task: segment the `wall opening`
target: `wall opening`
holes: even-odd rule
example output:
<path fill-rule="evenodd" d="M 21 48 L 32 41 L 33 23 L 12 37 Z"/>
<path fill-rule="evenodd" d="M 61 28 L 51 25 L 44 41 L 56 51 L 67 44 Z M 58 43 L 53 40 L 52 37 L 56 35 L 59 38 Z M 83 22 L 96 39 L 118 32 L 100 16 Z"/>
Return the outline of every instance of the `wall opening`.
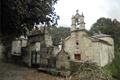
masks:
<path fill-rule="evenodd" d="M 79 45 L 78 41 L 77 43 L 76 41 L 76 45 Z"/>
<path fill-rule="evenodd" d="M 81 54 L 74 54 L 75 59 L 77 60 L 81 60 Z"/>

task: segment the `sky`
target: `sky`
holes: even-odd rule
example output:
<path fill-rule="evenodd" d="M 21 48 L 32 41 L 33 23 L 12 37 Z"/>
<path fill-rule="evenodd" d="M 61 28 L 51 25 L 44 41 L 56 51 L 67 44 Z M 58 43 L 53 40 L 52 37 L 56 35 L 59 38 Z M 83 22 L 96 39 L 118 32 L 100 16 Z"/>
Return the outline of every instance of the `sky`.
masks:
<path fill-rule="evenodd" d="M 93 23 L 95 23 L 97 20 L 98 19 L 101 17 L 116 19 L 119 21 L 120 21 L 120 0 L 58 0 L 57 4 L 55 6 L 55 12 L 60 16 L 60 20 L 58 22 L 58 26 L 70 27 L 71 25 L 71 19 L 72 15 L 75 15 L 76 13 L 77 8 L 79 10 L 79 14 L 82 14 L 82 11 L 85 17 L 86 29 L 88 29 L 89 30 Z"/>

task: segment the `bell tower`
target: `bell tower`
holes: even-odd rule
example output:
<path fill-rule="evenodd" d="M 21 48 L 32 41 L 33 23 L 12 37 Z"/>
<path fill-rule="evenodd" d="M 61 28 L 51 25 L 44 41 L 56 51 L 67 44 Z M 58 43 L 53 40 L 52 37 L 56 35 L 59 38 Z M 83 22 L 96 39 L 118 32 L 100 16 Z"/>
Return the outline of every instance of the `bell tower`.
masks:
<path fill-rule="evenodd" d="M 71 27 L 71 31 L 73 31 L 78 30 L 77 26 L 79 26 L 79 30 L 81 30 L 85 29 L 85 25 L 83 12 L 80 16 L 79 11 L 80 10 L 76 10 L 76 14 L 72 16 L 71 22 L 72 21 Z"/>
<path fill-rule="evenodd" d="M 74 38 L 75 37 L 77 33 L 76 32 L 76 31 L 85 30 L 85 25 L 83 12 L 80 16 L 79 11 L 80 10 L 76 10 L 76 14 L 72 16 L 71 21 L 72 21 L 71 28 L 71 34 Z M 78 27 L 77 28 L 77 26 L 78 26 Z"/>

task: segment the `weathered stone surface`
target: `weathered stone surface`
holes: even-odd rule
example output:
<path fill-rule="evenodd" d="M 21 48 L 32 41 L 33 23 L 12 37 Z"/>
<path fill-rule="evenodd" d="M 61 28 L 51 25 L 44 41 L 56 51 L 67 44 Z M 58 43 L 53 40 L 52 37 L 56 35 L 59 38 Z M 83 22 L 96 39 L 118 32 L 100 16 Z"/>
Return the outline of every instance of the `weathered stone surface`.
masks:
<path fill-rule="evenodd" d="M 12 53 L 10 54 L 17 55 L 21 55 L 21 41 L 20 40 L 16 40 L 12 42 Z"/>
<path fill-rule="evenodd" d="M 92 36 L 92 37 L 88 35 L 87 31 L 83 28 L 84 26 L 84 16 L 82 17 L 80 17 L 80 28 L 76 28 L 75 26 L 77 26 L 72 24 L 74 23 L 75 25 L 75 22 L 72 23 L 71 30 L 71 36 L 67 37 L 64 41 L 65 45 L 64 50 L 69 53 L 71 60 L 80 62 L 83 61 L 83 62 L 85 61 L 89 61 L 97 63 L 100 66 L 104 66 L 109 63 L 112 62 L 113 58 L 114 60 L 114 42 L 113 40 L 109 35 L 101 34 L 94 36 Z M 74 21 L 73 19 L 75 18 L 73 16 L 72 21 Z"/>
<path fill-rule="evenodd" d="M 29 61 L 28 62 L 29 66 L 32 66 L 32 64 L 37 64 L 41 66 L 39 67 L 48 67 L 49 63 L 49 59 L 51 58 L 52 50 L 53 52 L 52 45 L 52 39 L 50 35 L 47 30 L 46 28 L 45 31 L 37 29 L 36 31 L 36 29 L 32 31 L 31 32 L 28 36 L 28 56 L 25 57 L 28 57 Z M 32 53 L 35 52 L 37 53 Z"/>
<path fill-rule="evenodd" d="M 0 42 L 0 59 L 3 59 L 3 55 L 4 47 Z"/>
<path fill-rule="evenodd" d="M 58 54 L 56 57 L 56 68 L 62 70 L 70 69 L 70 57 L 68 53 L 67 53 L 62 49 Z"/>

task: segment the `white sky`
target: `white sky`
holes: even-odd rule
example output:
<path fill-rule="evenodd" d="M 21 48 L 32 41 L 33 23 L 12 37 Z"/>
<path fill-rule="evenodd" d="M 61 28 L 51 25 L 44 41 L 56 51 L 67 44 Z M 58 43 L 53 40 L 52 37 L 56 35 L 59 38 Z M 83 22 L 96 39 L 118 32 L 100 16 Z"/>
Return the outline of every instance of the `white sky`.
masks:
<path fill-rule="evenodd" d="M 116 19 L 120 20 L 120 0 L 58 0 L 57 4 L 55 5 L 55 9 L 56 13 L 60 16 L 60 20 L 58 22 L 58 26 L 61 26 L 70 27 L 71 23 L 71 19 L 72 15 L 75 15 L 77 9 L 78 9 L 80 14 L 83 12 L 83 13 L 85 17 L 86 29 L 90 29 L 91 25 L 97 21 L 97 19 L 99 19 L 101 17 L 112 18 L 112 19 L 116 18 Z"/>

